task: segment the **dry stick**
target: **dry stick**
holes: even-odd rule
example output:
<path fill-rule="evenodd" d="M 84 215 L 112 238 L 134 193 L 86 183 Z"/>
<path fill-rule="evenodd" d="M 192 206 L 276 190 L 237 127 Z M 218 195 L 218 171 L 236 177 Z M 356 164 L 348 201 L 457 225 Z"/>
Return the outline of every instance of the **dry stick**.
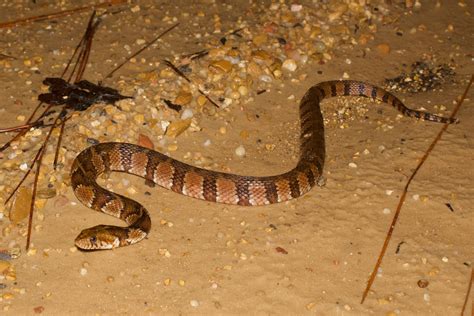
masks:
<path fill-rule="evenodd" d="M 18 189 L 28 176 L 30 173 L 34 164 L 37 160 L 43 147 L 43 145 L 38 151 L 35 156 L 33 160 L 32 164 L 14 189 L 10 194 L 7 199 L 6 199 L 4 204 L 6 205 L 13 196 Z"/>
<path fill-rule="evenodd" d="M 100 4 L 86 6 L 68 10 L 66 10 L 49 14 L 41 15 L 13 21 L 8 22 L 0 23 L 0 28 L 4 28 L 16 26 L 15 25 L 28 23 L 34 21 L 40 21 L 50 19 L 67 16 L 72 14 L 90 10 L 90 9 L 99 8 L 110 6 L 119 5 L 127 2 L 124 0 L 112 0 L 107 2 Z"/>
<path fill-rule="evenodd" d="M 28 231 L 27 234 L 26 249 L 28 250 L 30 245 L 32 228 L 32 224 L 38 179 L 40 172 L 44 153 L 46 150 L 46 146 L 53 131 L 57 127 L 59 123 L 61 128 L 54 159 L 54 170 L 56 170 L 58 156 L 59 154 L 59 148 L 64 129 L 64 124 L 66 120 L 62 118 L 66 108 L 63 108 L 54 121 L 53 125 L 49 131 L 29 171 L 30 171 L 36 161 L 37 165 L 37 171 L 34 178 L 33 187 L 32 198 L 29 211 Z M 88 22 L 87 28 L 80 42 L 79 46 L 77 46 L 61 77 L 65 75 L 73 59 L 80 47 L 80 51 L 69 78 L 68 78 L 69 82 L 76 72 L 76 81 L 82 80 L 81 79 L 87 64 L 94 34 L 96 29 L 100 22 L 100 20 L 94 21 L 96 13 L 94 10 Z"/>
<path fill-rule="evenodd" d="M 98 27 L 99 21 L 97 21 L 93 26 L 92 24 L 96 14 L 94 10 L 89 20 L 88 25 L 86 31 L 81 39 L 79 43 L 76 47 L 71 58 L 69 59 L 68 63 L 62 73 L 60 78 L 63 78 L 68 70 L 73 60 L 78 52 L 80 48 L 82 48 L 87 40 L 87 38 L 90 34 L 90 29 Z M 43 117 L 52 106 L 53 105 L 48 105 L 43 112 L 37 119 L 34 123 L 32 123 L 32 119 L 34 118 L 36 113 L 44 102 L 39 102 L 30 116 L 27 121 L 27 124 L 31 123 L 34 124 L 42 117 Z M 28 129 L 24 129 L 19 132 L 9 141 L 0 148 L 0 152 L 4 151 L 5 149 L 9 147 L 11 143 L 26 134 L 27 130 Z M 76 70 L 76 68 L 78 65 L 77 61 L 74 66 L 70 76 L 67 80 L 69 83 Z M 77 58 L 80 61 L 83 54 L 82 50 Z"/>
<path fill-rule="evenodd" d="M 43 145 L 38 152 L 39 156 L 37 160 L 36 161 L 37 165 L 36 168 L 36 172 L 33 184 L 33 188 L 31 200 L 30 205 L 30 209 L 27 229 L 27 233 L 26 250 L 28 250 L 30 246 L 32 228 L 34 204 L 36 199 L 37 185 L 41 167 L 42 160 L 44 152 L 46 149 L 44 145 Z M 52 127 L 50 131 L 54 130 L 53 129 Z M 32 167 L 35 164 L 33 163 Z"/>
<path fill-rule="evenodd" d="M 66 81 L 71 82 L 73 76 L 76 72 L 76 82 L 81 78 L 86 66 L 88 58 L 88 54 L 86 52 L 88 46 L 89 48 L 89 42 L 91 42 L 96 29 L 100 23 L 100 19 L 94 22 L 96 11 L 93 11 L 90 17 L 85 31 L 81 39 L 77 45 L 73 53 L 61 75 L 61 79 L 65 76 L 68 71 L 70 66 L 75 59 L 74 65 L 69 76 Z M 82 70 L 78 70 L 79 67 Z"/>
<path fill-rule="evenodd" d="M 95 34 L 97 28 L 101 20 L 97 20 L 94 24 L 87 28 L 85 35 L 85 44 L 82 49 L 81 53 L 78 58 L 79 62 L 80 61 L 79 65 L 79 69 L 76 74 L 76 77 L 75 82 L 77 82 L 81 80 L 87 66 L 87 63 L 90 55 L 90 51 L 92 46 L 93 38 Z M 94 11 L 93 16 L 95 16 L 95 12 Z"/>
<path fill-rule="evenodd" d="M 114 69 L 107 75 L 104 77 L 103 81 L 104 81 L 108 78 L 109 78 L 118 70 L 125 64 L 138 55 L 146 49 L 152 45 L 159 39 L 172 30 L 179 25 L 179 22 L 178 22 L 164 31 L 160 34 L 154 39 L 148 43 L 143 47 L 129 57 L 127 58 Z"/>
<path fill-rule="evenodd" d="M 24 129 L 30 129 L 30 128 L 35 126 L 38 123 L 29 123 L 31 124 L 26 124 L 18 126 L 6 128 L 0 128 L 0 133 L 4 133 L 9 132 L 16 131 Z"/>
<path fill-rule="evenodd" d="M 62 138 L 64 131 L 66 119 L 62 119 L 64 120 L 61 120 L 60 131 L 58 138 L 53 164 L 53 169 L 56 170 L 57 168 L 58 161 L 59 155 L 59 149 L 61 145 L 62 139 Z"/>
<path fill-rule="evenodd" d="M 38 151 L 33 159 L 31 166 L 24 175 L 15 188 L 10 194 L 4 203 L 6 205 L 16 192 L 24 181 L 25 181 L 31 171 L 31 170 L 35 163 L 38 159 L 41 151 L 45 144 L 43 144 Z M 56 126 L 55 127 L 53 123 L 51 129 L 48 133 L 50 134 L 52 129 L 54 129 Z M 20 134 L 19 132 L 18 136 Z"/>
<path fill-rule="evenodd" d="M 89 20 L 88 25 L 84 34 L 80 42 L 76 48 L 72 56 L 64 70 L 61 76 L 62 78 L 67 71 L 74 57 L 80 48 L 81 50 L 78 55 L 77 60 L 74 66 L 70 76 L 68 79 L 68 83 L 70 81 L 76 71 L 76 76 L 75 83 L 81 80 L 87 65 L 87 62 L 89 58 L 92 45 L 92 41 L 100 21 L 99 19 L 93 23 L 96 13 L 94 10 Z M 58 138 L 54 159 L 53 164 L 53 169 L 56 170 L 59 156 L 59 151 L 61 144 L 65 126 L 66 119 L 62 119 L 60 126 L 60 132 Z M 76 69 L 79 67 L 79 70 Z M 62 112 L 64 113 L 64 109 Z"/>
<path fill-rule="evenodd" d="M 193 82 L 181 71 L 169 61 L 168 60 L 164 60 L 164 63 L 180 76 L 184 78 L 187 82 L 192 84 Z M 220 108 L 218 104 L 214 101 L 205 93 L 199 88 L 198 87 L 198 92 L 202 95 L 210 102 L 215 106 L 218 108 Z"/>
<path fill-rule="evenodd" d="M 25 134 L 29 130 L 27 129 L 22 129 L 21 131 L 16 134 L 18 135 L 16 135 L 6 143 L 0 147 L 0 152 L 1 152 L 8 148 L 13 141 L 14 141 Z M 34 124 L 39 120 L 37 120 L 33 123 L 31 122 L 34 116 L 37 111 L 41 106 L 44 103 L 40 102 L 39 102 L 32 114 L 28 119 L 27 122 L 27 124 Z M 51 105 L 48 105 L 48 106 L 43 112 L 40 116 L 41 118 L 51 107 Z"/>
<path fill-rule="evenodd" d="M 46 146 L 53 131 L 58 125 L 60 123 L 61 130 L 58 141 L 58 147 L 56 148 L 54 169 L 56 169 L 57 160 L 59 151 L 59 147 L 64 127 L 65 120 L 62 119 L 65 109 L 65 108 L 58 114 L 41 147 L 37 153 L 33 162 L 27 173 L 14 191 L 18 188 L 28 175 L 35 163 L 37 164 L 37 168 L 33 184 L 32 198 L 29 211 L 28 230 L 27 234 L 26 249 L 28 250 L 30 245 L 32 228 L 33 215 L 38 181 L 44 154 L 46 150 Z M 80 80 L 85 70 L 85 66 L 88 60 L 89 54 L 88 50 L 90 50 L 92 42 L 92 38 L 98 25 L 99 25 L 100 20 L 93 22 L 95 17 L 95 10 L 89 20 L 87 28 L 80 42 L 81 50 L 78 56 L 68 81 L 73 77 L 74 73 L 76 73 L 76 81 Z M 79 46 L 77 46 L 61 77 L 63 77 L 67 71 L 74 57 L 79 50 Z M 10 199 L 13 194 L 8 198 Z"/>
<path fill-rule="evenodd" d="M 474 268 L 471 268 L 471 273 L 470 280 L 468 286 L 467 292 L 465 298 L 461 312 L 461 316 L 463 316 L 466 308 L 470 293 L 471 288 L 474 281 Z M 473 310 L 470 312 L 474 313 L 474 303 L 473 306 Z"/>
<path fill-rule="evenodd" d="M 30 245 L 31 237 L 32 225 L 34 205 L 36 199 L 37 185 L 42 163 L 43 156 L 46 150 L 46 146 L 53 131 L 61 119 L 61 113 L 59 113 L 47 135 L 32 164 L 28 171 L 29 174 L 36 161 L 37 167 L 36 172 L 33 184 L 32 199 L 31 199 L 29 216 L 28 225 L 27 237 L 26 246 L 26 250 L 28 250 Z"/>
<path fill-rule="evenodd" d="M 405 186 L 401 196 L 394 216 L 380 253 L 376 263 L 369 279 L 361 300 L 361 304 L 363 304 L 374 281 L 377 272 L 380 266 L 388 246 L 398 218 L 410 184 L 413 179 L 426 160 L 433 149 L 441 137 L 448 127 L 449 123 L 445 123 L 436 137 L 427 150 L 412 174 L 409 178 Z M 451 118 L 455 117 L 469 90 L 472 84 L 474 79 L 474 75 L 472 75 L 464 93 L 461 98 L 457 103 L 450 117 Z"/>

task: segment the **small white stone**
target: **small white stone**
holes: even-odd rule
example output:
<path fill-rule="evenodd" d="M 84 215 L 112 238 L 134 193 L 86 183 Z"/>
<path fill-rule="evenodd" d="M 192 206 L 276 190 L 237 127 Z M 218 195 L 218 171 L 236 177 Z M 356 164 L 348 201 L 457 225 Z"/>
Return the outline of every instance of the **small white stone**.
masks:
<path fill-rule="evenodd" d="M 19 168 L 21 169 L 19 170 L 26 171 L 28 168 L 28 164 L 26 163 L 22 163 L 23 164 L 20 164 Z"/>
<path fill-rule="evenodd" d="M 283 62 L 282 67 L 284 69 L 292 72 L 295 71 L 297 69 L 297 65 L 295 61 L 296 60 L 291 59 L 287 59 Z"/>
<path fill-rule="evenodd" d="M 81 276 L 85 276 L 88 272 L 86 268 L 81 268 L 80 271 Z"/>
<path fill-rule="evenodd" d="M 424 301 L 429 302 L 430 300 L 430 294 L 429 293 L 425 293 L 423 296 Z"/>
<path fill-rule="evenodd" d="M 357 164 L 353 162 L 351 162 L 348 164 L 350 168 L 357 168 Z"/>
<path fill-rule="evenodd" d="M 419 194 L 414 194 L 413 196 L 413 200 L 418 201 L 420 197 Z"/>
<path fill-rule="evenodd" d="M 191 306 L 194 307 L 198 307 L 199 305 L 199 301 L 195 300 L 191 300 L 190 303 Z"/>
<path fill-rule="evenodd" d="M 95 120 L 91 122 L 91 126 L 93 127 L 97 127 L 101 124 L 100 121 L 96 120 Z"/>
<path fill-rule="evenodd" d="M 218 284 L 216 283 L 212 283 L 211 286 L 212 289 L 217 289 L 218 288 Z"/>
<path fill-rule="evenodd" d="M 447 263 L 449 261 L 448 257 L 444 256 L 442 259 L 443 262 Z"/>
<path fill-rule="evenodd" d="M 212 140 L 208 139 L 202 144 L 206 147 L 207 147 L 211 145 L 211 141 Z"/>
<path fill-rule="evenodd" d="M 184 120 L 188 119 L 193 117 L 193 111 L 190 109 L 186 109 L 182 112 L 181 117 L 181 119 Z"/>
<path fill-rule="evenodd" d="M 346 72 L 344 72 L 342 76 L 343 79 L 349 79 L 350 77 L 350 75 Z"/>
<path fill-rule="evenodd" d="M 244 157 L 246 153 L 246 152 L 245 148 L 242 145 L 238 146 L 235 150 L 235 154 L 240 157 Z"/>
<path fill-rule="evenodd" d="M 395 191 L 391 190 L 387 190 L 385 191 L 386 195 L 389 195 L 387 196 L 393 195 L 391 194 Z"/>
<path fill-rule="evenodd" d="M 384 208 L 383 210 L 383 214 L 390 214 L 391 212 L 392 211 L 388 208 Z"/>
<path fill-rule="evenodd" d="M 300 4 L 292 4 L 291 7 L 291 11 L 293 12 L 297 12 L 301 11 L 303 6 Z"/>
<path fill-rule="evenodd" d="M 163 131 L 166 131 L 167 127 L 171 124 L 169 123 L 171 122 L 164 120 L 162 121 L 161 122 L 161 127 Z"/>

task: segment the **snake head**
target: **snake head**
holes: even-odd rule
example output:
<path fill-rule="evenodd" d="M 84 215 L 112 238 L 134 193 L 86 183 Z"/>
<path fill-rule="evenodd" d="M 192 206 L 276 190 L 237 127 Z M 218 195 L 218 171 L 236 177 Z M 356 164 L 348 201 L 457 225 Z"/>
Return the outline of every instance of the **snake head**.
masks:
<path fill-rule="evenodd" d="M 99 225 L 84 230 L 76 237 L 75 242 L 75 246 L 83 250 L 103 250 L 116 248 L 121 245 L 120 241 L 124 232 L 122 227 L 119 227 L 107 225 Z"/>

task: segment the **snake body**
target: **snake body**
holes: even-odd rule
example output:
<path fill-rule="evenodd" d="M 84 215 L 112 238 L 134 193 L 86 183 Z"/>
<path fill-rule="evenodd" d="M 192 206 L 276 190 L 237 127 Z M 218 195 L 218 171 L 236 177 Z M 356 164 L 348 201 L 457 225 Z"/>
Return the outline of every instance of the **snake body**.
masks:
<path fill-rule="evenodd" d="M 343 80 L 322 82 L 315 85 L 306 92 L 299 105 L 300 125 L 300 157 L 295 167 L 285 173 L 269 176 L 246 176 L 212 171 L 189 165 L 157 152 L 137 145 L 125 143 L 103 143 L 89 147 L 80 153 L 73 162 L 71 173 L 71 183 L 78 200 L 90 208 L 119 218 L 125 221 L 129 227 L 101 225 L 83 230 L 75 240 L 76 247 L 86 250 L 109 249 L 134 244 L 145 238 L 151 229 L 151 221 L 148 211 L 139 203 L 121 195 L 108 191 L 97 184 L 96 179 L 102 173 L 113 171 L 124 172 L 142 177 L 175 192 L 198 199 L 220 203 L 249 206 L 273 204 L 297 198 L 309 191 L 318 181 L 322 174 L 325 156 L 324 125 L 319 103 L 325 98 L 343 96 L 362 96 L 378 100 L 392 106 L 406 116 L 444 123 L 451 123 L 455 120 L 407 108 L 397 97 L 381 88 L 363 82 Z"/>

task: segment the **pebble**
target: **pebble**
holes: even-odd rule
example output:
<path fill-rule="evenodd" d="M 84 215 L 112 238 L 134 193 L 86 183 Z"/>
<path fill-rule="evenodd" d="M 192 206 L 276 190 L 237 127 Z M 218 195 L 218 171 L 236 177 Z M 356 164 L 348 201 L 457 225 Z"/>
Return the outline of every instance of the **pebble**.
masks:
<path fill-rule="evenodd" d="M 255 36 L 254 37 L 252 40 L 252 41 L 256 46 L 260 46 L 266 43 L 268 39 L 267 34 L 263 33 Z"/>
<path fill-rule="evenodd" d="M 239 86 L 238 91 L 241 96 L 247 96 L 249 92 L 247 87 L 245 86 Z"/>
<path fill-rule="evenodd" d="M 244 147 L 242 145 L 238 146 L 235 150 L 235 154 L 239 157 L 244 157 L 246 155 L 246 151 Z"/>
<path fill-rule="evenodd" d="M 4 293 L 2 296 L 3 299 L 8 300 L 13 299 L 14 297 L 13 293 L 6 292 L 8 293 Z"/>
<path fill-rule="evenodd" d="M 83 276 L 87 275 L 88 271 L 86 268 L 81 268 L 80 271 L 80 275 Z"/>
<path fill-rule="evenodd" d="M 429 284 L 429 281 L 425 279 L 420 279 L 417 283 L 418 287 L 422 288 L 426 288 Z"/>
<path fill-rule="evenodd" d="M 13 204 L 12 208 L 9 215 L 10 221 L 15 224 L 20 222 L 28 216 L 31 203 L 32 195 L 32 190 L 26 187 L 20 187 L 17 192 Z"/>
<path fill-rule="evenodd" d="M 192 100 L 192 93 L 184 91 L 181 91 L 177 96 L 174 101 L 174 103 L 175 103 L 182 106 L 188 105 Z"/>
<path fill-rule="evenodd" d="M 63 207 L 69 203 L 70 202 L 68 198 L 67 197 L 63 195 L 59 195 L 54 201 L 54 207 L 58 208 Z"/>
<path fill-rule="evenodd" d="M 190 303 L 191 306 L 194 307 L 198 307 L 200 305 L 199 301 L 195 300 L 191 300 Z"/>
<path fill-rule="evenodd" d="M 171 151 L 172 152 L 177 150 L 178 149 L 178 145 L 176 144 L 171 144 L 167 146 L 168 151 Z"/>
<path fill-rule="evenodd" d="M 383 210 L 383 214 L 387 214 L 386 215 L 391 213 L 391 210 L 388 208 L 384 208 Z"/>
<path fill-rule="evenodd" d="M 391 50 L 390 45 L 386 43 L 383 43 L 376 46 L 376 48 L 377 52 L 381 55 L 387 55 L 389 54 Z"/>
<path fill-rule="evenodd" d="M 43 188 L 38 190 L 37 193 L 37 198 L 44 199 L 49 199 L 54 198 L 57 194 L 57 192 L 55 188 L 54 187 L 52 188 Z"/>
<path fill-rule="evenodd" d="M 351 168 L 357 168 L 358 167 L 356 163 L 352 162 L 351 162 L 347 165 Z"/>
<path fill-rule="evenodd" d="M 287 59 L 283 62 L 282 67 L 282 68 L 291 72 L 295 71 L 297 69 L 297 65 L 295 61 L 296 60 L 291 59 Z"/>
<path fill-rule="evenodd" d="M 12 263 L 8 263 L 10 262 L 4 260 L 0 260 L 0 274 L 1 274 L 10 268 L 11 264 Z"/>
<path fill-rule="evenodd" d="M 170 137 L 176 137 L 183 133 L 186 129 L 188 129 L 191 124 L 191 119 L 186 119 L 184 120 L 180 120 L 172 122 L 167 127 L 165 135 L 169 136 Z"/>
<path fill-rule="evenodd" d="M 307 304 L 305 305 L 307 306 L 305 306 L 307 310 L 312 310 L 316 305 L 316 303 L 315 302 L 311 302 Z"/>
<path fill-rule="evenodd" d="M 209 66 L 209 68 L 218 72 L 222 72 L 227 73 L 232 69 L 232 63 L 226 60 L 220 60 L 218 61 L 212 62 Z"/>
<path fill-rule="evenodd" d="M 430 300 L 430 294 L 428 293 L 424 293 L 423 296 L 424 301 L 429 302 Z"/>
<path fill-rule="evenodd" d="M 145 135 L 140 133 L 138 136 L 138 145 L 139 145 L 146 148 L 154 150 L 154 144 L 149 137 Z"/>
<path fill-rule="evenodd" d="M 183 120 L 186 120 L 191 118 L 193 117 L 193 113 L 192 109 L 186 109 L 181 113 L 181 117 L 179 117 Z"/>
<path fill-rule="evenodd" d="M 142 125 L 145 121 L 145 117 L 144 114 L 138 113 L 140 114 L 135 114 L 133 118 L 134 118 L 134 120 L 138 125 Z"/>

